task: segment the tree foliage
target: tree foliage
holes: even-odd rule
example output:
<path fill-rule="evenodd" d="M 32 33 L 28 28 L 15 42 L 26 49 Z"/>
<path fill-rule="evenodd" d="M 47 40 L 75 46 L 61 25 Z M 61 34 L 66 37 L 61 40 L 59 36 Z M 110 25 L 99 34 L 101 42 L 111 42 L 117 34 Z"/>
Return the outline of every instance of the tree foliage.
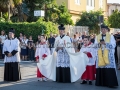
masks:
<path fill-rule="evenodd" d="M 85 12 L 87 11 L 83 12 L 80 16 L 80 18 L 78 21 L 77 19 L 76 26 L 88 26 L 90 31 L 90 32 L 99 33 L 99 26 L 98 25 L 99 21 L 98 16 L 102 14 L 102 12 L 100 9 L 99 11 L 95 11 Z"/>
<path fill-rule="evenodd" d="M 34 15 L 34 11 L 37 10 L 44 10 L 45 12 L 44 20 L 48 22 L 50 21 L 54 23 L 59 24 L 64 23 L 62 24 L 69 25 L 67 24 L 72 25 L 73 23 L 73 22 L 71 18 L 72 16 L 69 12 L 64 3 L 62 5 L 58 6 L 56 2 L 56 0 L 23 0 L 25 1 L 21 0 L 0 0 L 0 11 L 4 13 L 2 14 L 5 14 L 5 20 L 10 17 L 10 13 L 11 15 L 11 20 L 14 22 L 23 22 L 27 20 L 29 22 L 36 22 L 39 18 L 40 17 L 35 17 Z M 8 9 L 8 7 L 10 4 L 10 8 Z M 10 9 L 11 9 L 10 11 L 12 12 L 8 12 L 9 10 Z M 29 13 L 28 11 L 29 9 Z M 8 15 L 6 14 L 8 13 Z M 9 17 L 6 17 L 7 16 Z"/>
<path fill-rule="evenodd" d="M 5 19 L 1 17 L 0 18 L 0 22 L 5 22 Z"/>
<path fill-rule="evenodd" d="M 22 21 L 22 9 L 21 4 L 22 6 L 22 0 L 0 0 L 0 12 L 7 13 L 8 13 L 8 17 L 7 17 L 9 20 L 11 16 L 16 14 L 16 9 L 18 13 L 17 14 L 18 20 L 21 21 Z M 10 13 L 9 11 L 10 9 Z"/>
<path fill-rule="evenodd" d="M 68 24 L 72 25 L 73 23 L 72 19 L 70 18 L 72 17 L 68 11 L 65 5 L 66 4 L 63 4 L 59 6 L 56 4 L 56 0 L 33 0 L 35 1 L 31 0 L 25 0 L 26 3 L 30 11 L 29 12 L 29 16 L 28 21 L 30 22 L 37 21 L 39 17 L 34 17 L 34 10 L 44 10 L 45 12 L 45 18 L 44 16 L 45 21 L 51 21 L 57 24 L 61 24 L 62 23 L 67 25 Z"/>
<path fill-rule="evenodd" d="M 73 25 L 73 22 L 71 18 L 72 16 L 69 12 L 64 3 L 58 7 L 58 10 L 59 8 L 60 12 L 58 12 L 58 22 L 56 23 L 61 24 L 62 23 L 66 25 L 69 24 L 69 25 Z"/>
<path fill-rule="evenodd" d="M 45 10 L 46 11 L 45 14 L 46 15 L 45 18 L 47 19 L 47 15 L 49 15 L 48 10 L 50 8 L 52 8 L 52 4 L 54 5 L 54 1 L 56 0 L 25 0 L 26 5 L 27 3 L 27 7 L 29 10 L 29 15 L 28 22 L 31 22 L 36 21 L 40 18 L 38 17 L 34 17 L 34 11 L 37 10 Z M 50 5 L 51 7 L 49 7 Z M 48 20 L 46 20 L 46 21 L 47 21 Z"/>
<path fill-rule="evenodd" d="M 44 20 L 40 18 L 37 22 L 27 23 L 29 22 L 24 22 L 20 23 L 19 21 L 19 23 L 5 22 L 0 17 L 0 30 L 5 30 L 5 31 L 8 35 L 8 32 L 10 28 L 14 28 L 15 30 L 15 34 L 18 38 L 19 37 L 19 33 L 21 32 L 25 34 L 27 37 L 31 35 L 32 36 L 33 36 L 34 41 L 36 39 L 38 35 L 42 34 L 42 30 L 44 34 L 48 37 L 52 31 L 53 34 L 58 34 L 57 26 L 53 23 L 52 22 L 48 22 L 42 21 Z"/>
<path fill-rule="evenodd" d="M 120 28 L 120 12 L 117 10 L 116 9 L 108 19 L 108 25 L 112 28 Z"/>

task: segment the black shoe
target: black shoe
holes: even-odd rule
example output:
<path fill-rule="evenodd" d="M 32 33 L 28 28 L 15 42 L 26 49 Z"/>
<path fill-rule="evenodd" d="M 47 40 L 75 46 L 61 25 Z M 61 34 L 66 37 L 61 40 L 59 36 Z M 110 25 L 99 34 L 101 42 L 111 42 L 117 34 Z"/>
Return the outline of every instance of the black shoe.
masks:
<path fill-rule="evenodd" d="M 87 84 L 87 81 L 84 80 L 80 83 L 83 84 Z"/>
<path fill-rule="evenodd" d="M 89 85 L 92 85 L 92 81 L 89 81 Z"/>

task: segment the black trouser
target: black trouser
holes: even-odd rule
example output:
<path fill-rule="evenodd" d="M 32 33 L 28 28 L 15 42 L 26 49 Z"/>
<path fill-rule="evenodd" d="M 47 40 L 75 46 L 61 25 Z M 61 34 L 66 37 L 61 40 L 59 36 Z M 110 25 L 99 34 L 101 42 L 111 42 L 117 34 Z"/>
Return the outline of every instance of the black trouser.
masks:
<path fill-rule="evenodd" d="M 115 60 L 117 64 L 118 63 L 118 59 L 117 50 L 117 45 L 115 48 L 115 54 L 114 52 L 115 56 Z"/>
<path fill-rule="evenodd" d="M 28 49 L 28 54 L 29 60 L 34 60 L 34 49 Z"/>
<path fill-rule="evenodd" d="M 2 58 L 4 58 L 3 49 L 3 44 L 0 44 L 0 50 Z"/>

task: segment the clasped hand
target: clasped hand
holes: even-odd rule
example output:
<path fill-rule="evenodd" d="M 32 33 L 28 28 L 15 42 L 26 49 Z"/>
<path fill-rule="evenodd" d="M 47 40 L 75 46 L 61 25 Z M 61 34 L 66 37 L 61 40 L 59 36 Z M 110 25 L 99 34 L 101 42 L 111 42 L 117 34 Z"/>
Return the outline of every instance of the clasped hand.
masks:
<path fill-rule="evenodd" d="M 8 57 L 11 57 L 13 55 L 10 53 L 8 53 Z"/>
<path fill-rule="evenodd" d="M 57 50 L 63 49 L 63 47 L 57 47 Z"/>
<path fill-rule="evenodd" d="M 102 41 L 98 44 L 105 45 L 105 41 Z"/>

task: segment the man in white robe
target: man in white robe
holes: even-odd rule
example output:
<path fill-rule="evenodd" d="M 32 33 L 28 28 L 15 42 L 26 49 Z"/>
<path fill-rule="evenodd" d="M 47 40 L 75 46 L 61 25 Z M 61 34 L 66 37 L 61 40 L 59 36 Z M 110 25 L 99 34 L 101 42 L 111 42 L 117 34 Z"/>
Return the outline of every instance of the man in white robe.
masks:
<path fill-rule="evenodd" d="M 76 81 L 79 79 L 86 69 L 86 65 L 87 65 L 89 59 L 88 58 L 86 54 L 85 56 L 85 54 L 81 52 L 75 53 L 74 48 L 73 49 L 72 44 L 69 36 L 64 35 L 65 31 L 64 25 L 61 25 L 58 27 L 59 29 L 60 36 L 56 37 L 55 42 L 54 51 L 52 55 L 50 57 L 50 55 L 43 60 L 41 60 L 41 62 L 37 64 L 38 66 L 38 67 L 43 75 L 49 79 L 53 80 L 54 81 L 65 83 L 75 82 Z"/>
<path fill-rule="evenodd" d="M 14 37 L 14 34 L 15 32 L 13 28 L 12 27 L 9 31 L 9 38 L 5 40 L 3 47 L 3 52 L 5 55 L 4 61 L 5 65 L 4 70 L 4 81 L 16 81 L 21 80 L 20 68 L 19 64 L 20 60 L 20 48 L 19 44 L 20 44 L 18 39 Z"/>
<path fill-rule="evenodd" d="M 96 72 L 96 86 L 106 86 L 111 87 L 118 86 L 118 84 L 116 72 L 116 68 L 114 55 L 114 51 L 116 44 L 114 37 L 108 33 L 107 34 L 108 28 L 108 27 L 104 25 L 103 26 L 102 24 L 101 29 L 102 34 L 99 34 L 96 38 L 95 43 L 97 46 L 97 52 L 98 50 L 96 57 L 97 55 L 96 65 L 96 69 L 97 67 Z"/>

